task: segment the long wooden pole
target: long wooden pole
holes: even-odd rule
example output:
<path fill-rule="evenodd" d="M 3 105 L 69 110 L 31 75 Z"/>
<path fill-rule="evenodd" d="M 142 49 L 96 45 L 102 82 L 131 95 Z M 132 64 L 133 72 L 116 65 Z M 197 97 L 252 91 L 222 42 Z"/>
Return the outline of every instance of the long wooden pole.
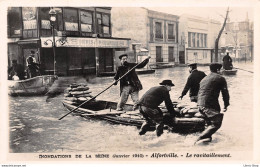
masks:
<path fill-rule="evenodd" d="M 60 118 L 58 119 L 60 120 L 67 116 L 68 115 L 76 110 L 83 105 L 90 101 L 94 99 L 101 94 L 107 90 L 114 85 L 114 82 L 112 84 L 102 91 L 95 96 L 79 105 L 79 106 L 72 110 L 71 111 Z M 128 71 L 122 76 L 117 80 L 115 82 L 118 82 L 119 81 L 133 70 L 140 64 L 144 62 L 145 61 L 147 60 L 145 59 L 144 61 L 139 63 L 139 64 L 136 65 Z M 148 59 L 150 59 L 150 57 L 146 58 Z"/>

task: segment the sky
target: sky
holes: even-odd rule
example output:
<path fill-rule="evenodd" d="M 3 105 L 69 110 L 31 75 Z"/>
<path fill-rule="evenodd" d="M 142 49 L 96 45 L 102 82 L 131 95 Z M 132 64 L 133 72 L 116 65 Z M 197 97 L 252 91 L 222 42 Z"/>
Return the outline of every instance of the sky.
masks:
<path fill-rule="evenodd" d="M 223 22 L 225 17 L 226 13 L 228 7 L 148 7 L 148 9 L 161 12 L 178 15 L 187 14 L 189 14 L 206 18 L 209 18 L 217 20 Z M 247 14 L 250 21 L 254 21 L 253 20 L 254 9 L 251 7 L 230 7 L 229 10 L 229 17 L 231 22 L 244 21 L 246 18 Z"/>

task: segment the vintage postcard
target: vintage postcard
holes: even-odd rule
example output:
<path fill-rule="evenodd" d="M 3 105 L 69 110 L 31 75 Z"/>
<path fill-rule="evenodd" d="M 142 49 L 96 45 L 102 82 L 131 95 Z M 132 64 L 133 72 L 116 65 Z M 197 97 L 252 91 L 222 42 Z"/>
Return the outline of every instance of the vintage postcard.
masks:
<path fill-rule="evenodd" d="M 66 165 L 84 163 L 139 163 L 151 165 L 155 163 L 184 164 L 237 164 L 248 167 L 256 167 L 260 166 L 259 139 L 259 69 L 260 1 L 255 0 L 243 1 L 216 1 L 202 0 L 182 1 L 174 0 L 150 1 L 111 1 L 7 1 L 1 0 L 1 82 L 1 109 L 0 116 L 1 145 L 0 163 L 2 167 L 57 164 Z"/>

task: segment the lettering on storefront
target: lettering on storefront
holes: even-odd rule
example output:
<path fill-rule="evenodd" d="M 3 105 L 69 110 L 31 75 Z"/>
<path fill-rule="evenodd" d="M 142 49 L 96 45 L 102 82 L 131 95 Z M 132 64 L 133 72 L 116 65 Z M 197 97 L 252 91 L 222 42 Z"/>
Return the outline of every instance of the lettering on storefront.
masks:
<path fill-rule="evenodd" d="M 128 41 L 126 40 L 105 39 L 91 38 L 77 38 L 69 37 L 65 38 L 59 37 L 55 37 L 56 45 L 56 47 L 90 47 L 95 48 L 93 47 L 106 48 L 124 48 L 128 47 Z M 52 47 L 52 38 L 50 37 L 42 37 L 41 40 L 41 46 L 44 47 Z"/>

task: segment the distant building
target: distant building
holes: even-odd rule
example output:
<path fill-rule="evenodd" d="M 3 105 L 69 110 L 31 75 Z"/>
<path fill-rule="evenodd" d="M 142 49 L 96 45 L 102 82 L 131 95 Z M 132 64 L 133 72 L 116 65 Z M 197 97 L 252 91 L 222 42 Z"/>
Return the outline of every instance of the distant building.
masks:
<path fill-rule="evenodd" d="M 55 43 L 56 47 L 55 51 L 56 57 L 56 74 L 61 75 L 95 74 L 108 73 L 115 71 L 115 55 L 117 51 L 128 51 L 130 38 L 112 38 L 111 13 L 111 7 L 60 7 L 55 9 L 57 18 L 54 25 L 55 29 Z M 36 61 L 41 64 L 41 67 L 44 74 L 53 74 L 54 70 L 54 64 L 53 37 L 49 13 L 51 7 L 8 7 L 8 64 L 9 66 L 12 59 L 17 59 L 20 64 L 26 65 L 26 59 L 33 49 L 35 52 Z"/>
<path fill-rule="evenodd" d="M 253 60 L 253 52 L 254 46 L 253 37 L 254 31 L 253 27 L 253 22 L 249 22 L 248 15 L 244 21 L 236 22 L 230 22 L 229 19 L 225 27 L 225 30 L 221 38 L 222 42 L 221 49 L 222 47 L 222 55 L 224 55 L 228 50 L 231 57 L 232 57 L 234 61 L 243 61 L 241 60 L 249 61 Z"/>
<path fill-rule="evenodd" d="M 150 57 L 151 55 L 150 63 L 179 63 L 178 52 L 178 16 L 154 11 L 139 7 L 135 8 L 131 7 L 119 7 L 117 8 L 112 8 L 111 15 L 112 13 L 112 34 L 116 37 L 122 37 L 131 38 L 131 42 L 133 51 L 135 51 L 137 62 L 142 58 L 142 52 L 149 52 Z"/>
<path fill-rule="evenodd" d="M 213 60 L 215 44 L 215 40 L 217 37 L 221 27 L 221 23 L 215 20 L 200 17 L 191 15 L 190 15 L 185 14 L 180 16 L 179 23 L 179 51 L 180 63 L 192 63 L 207 64 L 212 62 Z"/>

